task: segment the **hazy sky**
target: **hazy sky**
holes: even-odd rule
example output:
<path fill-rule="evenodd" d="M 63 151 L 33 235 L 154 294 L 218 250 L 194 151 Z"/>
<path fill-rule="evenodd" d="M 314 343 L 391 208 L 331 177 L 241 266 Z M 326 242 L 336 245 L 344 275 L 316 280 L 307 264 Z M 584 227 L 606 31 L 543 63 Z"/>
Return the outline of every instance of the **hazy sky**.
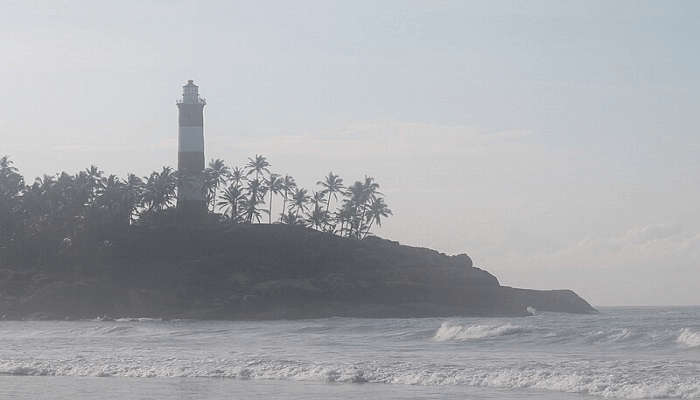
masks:
<path fill-rule="evenodd" d="M 64 170 L 74 172 L 93 163 L 111 173 L 144 175 L 165 164 L 176 166 L 177 111 L 174 103 L 187 79 L 194 79 L 209 102 L 205 112 L 206 158 L 218 157 L 239 165 L 256 153 L 267 155 L 276 172 L 289 173 L 309 188 L 331 169 L 350 181 L 368 174 L 377 178 L 395 215 L 378 232 L 381 236 L 450 253 L 465 252 L 508 285 L 538 288 L 572 288 L 595 305 L 700 304 L 700 1 L 582 1 L 473 2 L 461 1 L 117 1 L 1 1 L 0 21 L 0 72 L 3 94 L 0 98 L 0 154 L 9 154 L 27 177 Z"/>

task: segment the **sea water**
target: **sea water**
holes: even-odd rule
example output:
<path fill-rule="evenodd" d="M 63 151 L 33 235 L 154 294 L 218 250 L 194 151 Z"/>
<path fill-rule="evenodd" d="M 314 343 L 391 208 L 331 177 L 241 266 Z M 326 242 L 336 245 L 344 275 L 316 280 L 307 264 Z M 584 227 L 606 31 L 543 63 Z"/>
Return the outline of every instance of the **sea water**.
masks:
<path fill-rule="evenodd" d="M 670 308 L 602 308 L 599 315 L 577 315 L 536 312 L 532 317 L 498 318 L 355 319 L 339 318 L 291 321 L 167 321 L 130 318 L 110 321 L 0 321 L 0 399 L 218 399 L 373 399 L 578 399 L 611 398 L 629 399 L 662 398 L 700 399 L 700 307 Z"/>

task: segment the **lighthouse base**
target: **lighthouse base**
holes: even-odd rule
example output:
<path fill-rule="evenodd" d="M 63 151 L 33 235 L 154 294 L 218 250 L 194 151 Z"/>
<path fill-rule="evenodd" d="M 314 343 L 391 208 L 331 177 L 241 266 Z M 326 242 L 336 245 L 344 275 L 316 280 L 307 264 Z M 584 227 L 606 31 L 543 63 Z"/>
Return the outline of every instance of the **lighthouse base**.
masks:
<path fill-rule="evenodd" d="M 204 222 L 207 214 L 207 209 L 204 201 L 196 200 L 178 200 L 177 207 L 177 221 L 179 225 L 197 225 Z"/>
<path fill-rule="evenodd" d="M 195 173 L 182 171 L 179 178 L 177 206 L 177 220 L 180 225 L 187 225 L 198 224 L 204 221 L 207 213 L 207 205 L 203 195 L 203 177 L 201 173 Z"/>

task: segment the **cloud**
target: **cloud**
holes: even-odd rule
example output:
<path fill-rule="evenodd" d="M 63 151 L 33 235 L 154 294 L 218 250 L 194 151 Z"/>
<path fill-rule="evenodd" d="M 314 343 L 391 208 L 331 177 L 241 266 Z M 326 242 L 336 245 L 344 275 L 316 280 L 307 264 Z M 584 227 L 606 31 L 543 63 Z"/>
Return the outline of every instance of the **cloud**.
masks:
<path fill-rule="evenodd" d="M 521 147 L 532 132 L 525 130 L 512 130 L 492 132 L 484 132 L 468 126 L 458 126 L 442 125 L 414 122 L 384 121 L 353 122 L 341 128 L 299 134 L 279 135 L 272 135 L 261 137 L 250 137 L 236 140 L 235 146 L 242 149 L 248 149 L 251 153 L 264 151 L 271 154 L 279 153 L 300 155 L 317 153 L 322 150 L 324 154 L 342 158 L 374 157 L 409 157 L 418 155 L 435 157 L 444 156 L 459 156 L 477 153 L 481 153 L 495 145 L 503 147 Z M 231 139 L 220 136 L 207 138 L 212 146 L 234 146 Z"/>
<path fill-rule="evenodd" d="M 697 304 L 697 273 L 700 267 L 700 233 L 697 229 L 668 223 L 640 225 L 613 235 L 588 236 L 571 242 L 550 251 L 537 251 L 530 254 L 515 253 L 504 254 L 504 264 L 519 267 L 506 273 L 506 282 L 516 282 L 521 285 L 540 288 L 563 287 L 572 288 L 596 304 L 647 304 Z"/>
<path fill-rule="evenodd" d="M 700 262 L 700 233 L 684 229 L 678 225 L 672 224 L 656 224 L 640 226 L 630 229 L 617 235 L 599 236 L 588 236 L 549 253 L 539 253 L 535 258 L 540 265 L 561 266 L 575 267 L 576 265 L 594 269 L 599 268 L 607 269 L 613 267 L 623 269 L 667 265 L 686 265 Z"/>
<path fill-rule="evenodd" d="M 667 239 L 683 233 L 680 225 L 672 224 L 657 224 L 653 225 L 649 225 L 627 231 L 623 236 L 622 241 L 626 242 L 630 242 L 638 244 L 646 244 L 654 241 Z"/>
<path fill-rule="evenodd" d="M 104 153 L 110 153 L 127 154 L 131 152 L 158 149 L 167 149 L 177 152 L 177 138 L 171 138 L 155 141 L 134 143 L 130 144 L 122 144 L 108 143 L 96 144 L 92 143 L 78 144 L 71 143 L 56 145 L 51 147 L 51 151 L 56 152 L 79 153 L 97 154 Z"/>

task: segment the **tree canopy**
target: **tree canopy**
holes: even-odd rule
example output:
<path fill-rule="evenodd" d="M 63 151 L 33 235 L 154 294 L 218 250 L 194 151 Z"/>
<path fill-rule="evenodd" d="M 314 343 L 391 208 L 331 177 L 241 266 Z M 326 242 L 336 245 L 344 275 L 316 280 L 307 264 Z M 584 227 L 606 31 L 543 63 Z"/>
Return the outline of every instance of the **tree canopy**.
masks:
<path fill-rule="evenodd" d="M 30 255 L 40 262 L 83 243 L 107 240 L 111 233 L 127 230 L 133 226 L 146 226 L 172 222 L 177 198 L 178 181 L 186 178 L 168 165 L 143 177 L 130 174 L 123 178 L 106 173 L 94 165 L 73 175 L 65 172 L 39 177 L 27 183 L 9 157 L 3 156 L 0 160 L 0 262 L 18 254 Z M 374 178 L 367 176 L 346 187 L 343 179 L 332 172 L 317 182 L 318 190 L 309 190 L 299 186 L 291 175 L 273 172 L 270 163 L 264 155 L 255 155 L 242 167 L 230 166 L 222 159 L 212 159 L 203 173 L 203 194 L 208 206 L 208 221 L 225 224 L 277 223 L 299 225 L 349 238 L 362 239 L 392 214 Z"/>

